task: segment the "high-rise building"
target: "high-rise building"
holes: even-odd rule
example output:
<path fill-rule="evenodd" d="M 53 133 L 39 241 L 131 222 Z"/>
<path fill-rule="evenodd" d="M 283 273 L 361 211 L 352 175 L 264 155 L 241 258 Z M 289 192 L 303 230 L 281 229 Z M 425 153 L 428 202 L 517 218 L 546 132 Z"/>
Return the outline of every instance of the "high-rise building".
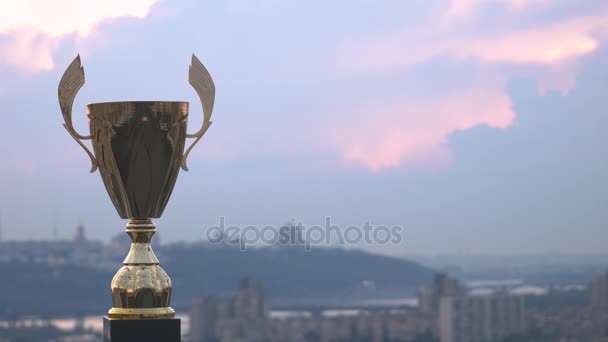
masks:
<path fill-rule="evenodd" d="M 81 222 L 76 228 L 76 232 L 74 236 L 74 242 L 78 244 L 86 243 L 87 241 L 85 229 L 85 227 Z"/>
<path fill-rule="evenodd" d="M 220 320 L 228 318 L 230 315 L 230 307 L 228 300 L 223 298 L 212 296 L 211 296 L 196 300 L 192 306 L 190 316 L 190 330 L 192 341 L 200 342 L 203 341 L 209 341 L 215 339 L 218 333 L 216 327 Z"/>
<path fill-rule="evenodd" d="M 422 312 L 431 313 L 439 311 L 439 301 L 441 297 L 448 296 L 458 296 L 464 294 L 464 290 L 460 286 L 457 280 L 450 277 L 444 273 L 436 273 L 433 278 L 433 283 L 431 288 L 424 288 L 419 291 L 418 296 L 418 303 L 419 307 Z"/>
<path fill-rule="evenodd" d="M 440 297 L 447 296 L 453 296 L 458 295 L 462 293 L 462 291 L 459 285 L 458 280 L 450 277 L 444 273 L 435 273 L 433 280 L 433 292 Z"/>
<path fill-rule="evenodd" d="M 422 288 L 418 293 L 418 306 L 421 311 L 427 313 L 431 313 L 436 311 L 436 307 L 437 299 L 431 288 Z"/>
<path fill-rule="evenodd" d="M 212 296 L 197 300 L 192 306 L 190 320 L 191 338 L 193 342 L 214 341 L 242 341 L 246 340 L 259 341 L 264 340 L 267 332 L 267 320 L 269 316 L 269 301 L 262 286 L 252 278 L 242 278 L 239 289 L 232 298 L 226 299 Z"/>
<path fill-rule="evenodd" d="M 253 319 L 266 319 L 269 315 L 269 304 L 264 290 L 261 285 L 253 278 L 246 277 L 241 279 L 240 283 L 240 287 L 233 300 L 234 304 L 234 310 L 235 318 L 244 320 Z"/>
<path fill-rule="evenodd" d="M 523 297 L 510 295 L 501 293 L 497 294 L 478 296 L 445 296 L 440 299 L 439 318 L 440 338 L 441 342 L 480 342 L 501 340 L 507 337 L 523 334 L 525 330 L 525 312 Z"/>
<path fill-rule="evenodd" d="M 608 307 L 608 271 L 606 273 L 593 279 L 591 284 L 590 295 L 591 296 L 590 300 L 592 307 Z"/>

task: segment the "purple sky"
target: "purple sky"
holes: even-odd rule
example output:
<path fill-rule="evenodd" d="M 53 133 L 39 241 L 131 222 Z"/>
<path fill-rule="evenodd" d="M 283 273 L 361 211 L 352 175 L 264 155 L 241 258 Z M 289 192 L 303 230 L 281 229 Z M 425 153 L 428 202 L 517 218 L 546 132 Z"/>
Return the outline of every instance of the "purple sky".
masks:
<path fill-rule="evenodd" d="M 51 238 L 54 224 L 62 238 L 71 236 L 78 221 L 85 222 L 89 236 L 106 239 L 122 231 L 124 222 L 119 219 L 97 174 L 88 174 L 88 158 L 64 130 L 56 96 L 61 73 L 79 52 L 88 79 L 75 101 L 73 116 L 77 130 L 86 132 L 85 103 L 118 100 L 185 100 L 191 103 L 190 132 L 198 128 L 202 115 L 199 101 L 186 79 L 191 53 L 196 53 L 213 75 L 218 90 L 212 128 L 189 157 L 190 173 L 182 173 L 158 229 L 164 241 L 201 239 L 205 228 L 224 216 L 231 225 L 277 225 L 293 217 L 308 224 L 323 223 L 326 216 L 343 225 L 371 223 L 405 226 L 405 240 L 401 245 L 364 247 L 393 255 L 469 253 L 473 254 L 604 253 L 608 234 L 606 131 L 608 127 L 608 2 L 601 0 L 448 0 L 300 1 L 270 0 L 173 1 L 139 0 L 125 1 L 29 0 L 0 4 L 0 105 L 3 122 L 0 151 L 5 163 L 0 172 L 0 207 L 3 239 Z"/>

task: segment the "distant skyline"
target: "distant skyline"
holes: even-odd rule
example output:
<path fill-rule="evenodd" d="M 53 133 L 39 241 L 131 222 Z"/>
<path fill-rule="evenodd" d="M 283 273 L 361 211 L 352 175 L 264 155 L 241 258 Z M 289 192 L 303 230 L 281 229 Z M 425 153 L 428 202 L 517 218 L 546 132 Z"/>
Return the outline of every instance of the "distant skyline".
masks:
<path fill-rule="evenodd" d="M 85 103 L 118 100 L 181 100 L 190 101 L 190 132 L 197 130 L 202 118 L 200 102 L 186 80 L 191 53 L 196 53 L 215 79 L 217 95 L 212 127 L 188 159 L 190 172 L 181 172 L 167 209 L 157 225 L 163 241 L 203 239 L 205 227 L 215 224 L 221 215 L 235 225 L 278 225 L 293 218 L 309 224 L 322 224 L 326 216 L 344 226 L 367 223 L 404 226 L 404 242 L 399 245 L 366 247 L 371 251 L 394 255 L 417 254 L 602 254 L 608 237 L 607 133 L 608 119 L 608 5 L 607 1 L 531 0 L 330 1 L 150 0 L 116 1 L 28 0 L 0 3 L 0 103 L 3 132 L 0 137 L 0 222 L 2 239 L 52 238 L 55 227 L 59 236 L 70 237 L 79 221 L 85 223 L 89 237 L 107 240 L 122 231 L 126 222 L 119 219 L 97 174 L 88 174 L 88 158 L 64 130 L 57 100 L 57 83 L 68 64 L 80 52 L 87 79 L 74 104 L 73 120 L 79 133 L 87 133 Z"/>

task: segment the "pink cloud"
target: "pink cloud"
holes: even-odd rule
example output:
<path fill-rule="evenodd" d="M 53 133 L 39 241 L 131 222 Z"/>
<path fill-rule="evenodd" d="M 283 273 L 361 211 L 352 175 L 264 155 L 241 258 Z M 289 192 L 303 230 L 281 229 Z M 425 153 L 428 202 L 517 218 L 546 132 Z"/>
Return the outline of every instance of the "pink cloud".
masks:
<path fill-rule="evenodd" d="M 475 57 L 487 63 L 539 64 L 550 64 L 568 59 L 580 57 L 596 50 L 599 44 L 598 40 L 593 35 L 594 30 L 608 27 L 608 14 L 596 17 L 590 17 L 579 19 L 544 27 L 493 37 L 476 39 L 468 42 L 458 42 L 452 46 L 448 46 L 448 52 L 459 58 Z"/>
<path fill-rule="evenodd" d="M 16 66 L 25 71 L 32 72 L 51 69 L 54 65 L 52 53 L 55 49 L 59 41 L 57 38 L 39 34 L 26 30 L 9 32 L 13 39 L 12 42 L 0 48 L 0 65 Z"/>
<path fill-rule="evenodd" d="M 7 35 L 14 39 L 8 45 L 0 46 L 0 65 L 15 67 L 31 72 L 51 69 L 54 65 L 52 57 L 53 52 L 57 46 L 59 39 L 67 35 L 74 34 L 80 37 L 87 37 L 93 28 L 102 21 L 110 18 L 123 17 L 131 17 L 142 18 L 147 15 L 151 7 L 157 0 L 135 0 L 123 1 L 119 0 L 97 1 L 62 0 L 50 1 L 42 0 L 0 1 L 0 34 Z"/>
<path fill-rule="evenodd" d="M 338 69 L 350 72 L 373 72 L 408 69 L 438 56 L 447 55 L 457 59 L 475 58 L 485 63 L 528 64 L 536 64 L 547 65 L 581 57 L 595 51 L 600 43 L 594 34 L 599 30 L 608 29 L 608 13 L 605 13 L 514 32 L 487 34 L 460 34 L 457 29 L 449 30 L 429 29 L 429 27 L 417 27 L 384 36 L 359 39 L 347 41 L 338 48 L 335 62 Z"/>
<path fill-rule="evenodd" d="M 496 84 L 489 88 L 472 89 L 462 93 L 439 98 L 427 99 L 400 98 L 369 104 L 366 108 L 352 112 L 349 127 L 336 124 L 332 133 L 336 147 L 344 159 L 361 165 L 374 171 L 401 166 L 405 163 L 426 167 L 444 165 L 449 159 L 450 155 L 446 145 L 448 136 L 456 131 L 468 129 L 480 125 L 502 128 L 509 126 L 514 120 L 510 99 L 503 91 L 501 84 Z"/>
<path fill-rule="evenodd" d="M 492 82 L 485 79 L 473 80 L 462 93 L 417 99 L 403 98 L 377 102 L 354 116 L 366 119 L 351 120 L 347 128 L 337 124 L 335 145 L 343 159 L 358 163 L 374 171 L 412 164 L 441 166 L 450 159 L 447 137 L 453 132 L 483 125 L 500 128 L 508 127 L 514 120 L 509 97 L 504 90 L 504 85 L 512 76 L 531 76 L 538 78 L 541 92 L 556 88 L 564 92 L 572 90 L 580 59 L 598 49 L 602 35 L 608 28 L 608 13 L 599 12 L 593 15 L 578 17 L 525 29 L 511 29 L 503 27 L 474 30 L 460 26 L 456 21 L 443 27 L 432 18 L 428 18 L 424 24 L 389 34 L 347 40 L 336 50 L 335 69 L 340 72 L 378 74 L 410 69 L 440 56 L 448 56 L 456 61 L 476 59 L 485 76 L 492 75 Z M 454 0 L 447 15 L 475 15 L 481 5 L 493 2 L 502 3 L 516 11 L 521 11 L 530 6 L 550 3 L 543 0 Z"/>
<path fill-rule="evenodd" d="M 455 19 L 462 18 L 467 18 L 474 14 L 481 7 L 488 4 L 503 4 L 514 10 L 522 10 L 527 7 L 535 5 L 548 4 L 552 0 L 451 0 L 445 17 L 445 21 L 448 22 Z"/>
<path fill-rule="evenodd" d="M 575 88 L 576 82 L 581 61 L 573 59 L 558 63 L 547 65 L 540 68 L 534 66 L 522 67 L 511 70 L 509 75 L 513 77 L 533 78 L 537 81 L 538 87 L 538 94 L 541 95 L 549 91 L 558 91 L 563 94 L 566 94 Z M 508 76 L 505 72 L 503 76 L 504 81 L 508 79 Z"/>

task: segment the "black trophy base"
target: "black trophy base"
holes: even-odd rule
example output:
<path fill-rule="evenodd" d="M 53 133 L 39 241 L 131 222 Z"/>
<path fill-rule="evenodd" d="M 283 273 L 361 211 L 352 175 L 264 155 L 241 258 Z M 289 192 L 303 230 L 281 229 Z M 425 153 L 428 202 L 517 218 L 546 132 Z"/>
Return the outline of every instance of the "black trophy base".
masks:
<path fill-rule="evenodd" d="M 111 320 L 104 316 L 103 321 L 103 342 L 181 342 L 180 319 L 169 319 L 115 320 Z"/>

